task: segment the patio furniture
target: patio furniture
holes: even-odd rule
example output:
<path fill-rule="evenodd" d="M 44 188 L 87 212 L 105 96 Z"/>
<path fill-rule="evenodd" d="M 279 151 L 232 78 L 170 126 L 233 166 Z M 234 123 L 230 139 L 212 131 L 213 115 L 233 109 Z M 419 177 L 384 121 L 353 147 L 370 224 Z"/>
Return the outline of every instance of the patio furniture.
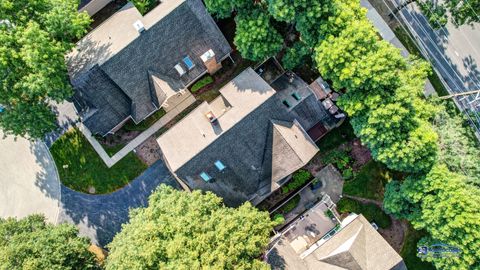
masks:
<path fill-rule="evenodd" d="M 337 113 L 339 109 L 336 105 L 331 106 L 329 109 L 328 109 L 330 113 L 331 114 L 333 115 Z"/>
<path fill-rule="evenodd" d="M 326 98 L 323 102 L 322 100 L 322 106 L 323 104 L 324 108 L 328 110 L 329 109 L 333 106 L 334 106 L 334 105 L 331 99 L 330 98 Z"/>

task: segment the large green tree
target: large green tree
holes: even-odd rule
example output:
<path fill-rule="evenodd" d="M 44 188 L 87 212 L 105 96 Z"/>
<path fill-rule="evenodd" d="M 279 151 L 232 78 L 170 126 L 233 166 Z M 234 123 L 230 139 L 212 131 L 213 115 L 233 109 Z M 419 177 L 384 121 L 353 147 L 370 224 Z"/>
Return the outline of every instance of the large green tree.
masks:
<path fill-rule="evenodd" d="M 349 26 L 340 31 L 337 36 L 331 35 L 319 44 L 315 51 L 315 59 L 319 70 L 323 77 L 332 81 L 334 88 L 346 92 L 339 101 L 339 106 L 349 114 L 355 133 L 370 149 L 374 158 L 386 164 L 389 168 L 407 172 L 415 172 L 428 170 L 435 161 L 437 150 L 436 140 L 437 136 L 428 121 L 433 117 L 434 109 L 421 98 L 424 85 L 429 69 L 425 62 L 412 59 L 405 60 L 397 49 L 385 41 L 381 40 L 370 22 L 366 18 L 359 20 L 351 21 Z"/>
<path fill-rule="evenodd" d="M 467 184 L 463 176 L 449 171 L 445 165 L 435 165 L 427 175 L 416 175 L 408 177 L 403 183 L 392 181 L 386 187 L 384 206 L 387 211 L 399 218 L 407 218 L 416 229 L 425 229 L 430 235 L 420 240 L 419 245 L 428 245 L 442 243 L 459 248 L 461 252 L 458 257 L 439 258 L 429 256 L 424 259 L 431 262 L 439 269 L 446 269 L 459 270 L 480 268 L 480 212 L 477 205 L 480 200 L 480 191 Z"/>
<path fill-rule="evenodd" d="M 0 0 L 0 17 L 2 21 L 0 25 L 0 105 L 5 109 L 0 114 L 0 126 L 5 133 L 34 138 L 40 138 L 56 127 L 55 121 L 56 116 L 51 106 L 52 101 L 60 102 L 71 96 L 72 92 L 68 79 L 64 56 L 73 46 L 75 40 L 79 39 L 86 31 L 90 21 L 87 13 L 77 13 L 78 0 L 32 0 L 26 1 Z"/>
<path fill-rule="evenodd" d="M 44 217 L 39 215 L 34 215 L 18 220 L 12 218 L 4 219 L 0 219 L 0 269 L 96 269 L 94 255 L 88 251 L 89 243 L 88 239 L 78 237 L 78 230 L 74 225 L 63 224 L 55 226 L 46 222 Z"/>
<path fill-rule="evenodd" d="M 324 29 L 322 25 L 334 12 L 334 1 L 326 0 L 268 0 L 268 8 L 271 15 L 277 20 L 295 24 L 296 29 L 300 34 L 303 42 L 313 48 L 318 41 L 324 38 Z"/>
<path fill-rule="evenodd" d="M 131 210 L 129 223 L 123 225 L 121 230 L 109 245 L 110 253 L 106 265 L 107 269 L 270 269 L 258 259 L 269 241 L 269 234 L 274 225 L 267 212 L 261 212 L 248 203 L 236 208 L 229 208 L 224 206 L 221 198 L 209 192 L 203 194 L 199 191 L 194 191 L 190 193 L 175 190 L 162 184 L 150 197 L 148 207 Z"/>
<path fill-rule="evenodd" d="M 236 24 L 236 34 L 234 39 L 234 43 L 241 54 L 245 58 L 256 61 L 262 60 L 275 55 L 280 51 L 283 45 L 283 39 L 271 23 L 268 14 L 262 10 L 258 9 L 251 12 L 240 14 L 235 18 Z"/>

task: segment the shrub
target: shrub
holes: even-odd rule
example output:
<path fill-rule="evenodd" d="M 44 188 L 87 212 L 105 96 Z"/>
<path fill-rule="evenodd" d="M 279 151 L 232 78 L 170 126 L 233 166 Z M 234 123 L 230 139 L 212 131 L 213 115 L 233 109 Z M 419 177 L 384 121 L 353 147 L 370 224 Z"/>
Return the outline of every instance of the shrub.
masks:
<path fill-rule="evenodd" d="M 286 203 L 280 208 L 276 211 L 281 214 L 285 214 L 290 212 L 297 206 L 300 201 L 300 196 L 301 195 L 297 194 Z"/>
<path fill-rule="evenodd" d="M 133 3 L 138 10 L 143 15 L 147 13 L 151 10 L 157 5 L 159 1 L 157 0 L 132 0 Z"/>
<path fill-rule="evenodd" d="M 285 219 L 283 215 L 281 214 L 275 214 L 273 218 L 273 222 L 274 222 L 278 225 L 283 224 L 285 221 Z"/>
<path fill-rule="evenodd" d="M 329 208 L 328 210 L 324 212 L 327 217 L 331 219 L 335 216 L 334 215 L 333 213 Z"/>
<path fill-rule="evenodd" d="M 342 176 L 344 180 L 348 180 L 354 177 L 354 173 L 352 168 L 348 168 L 346 169 L 342 172 Z"/>
<path fill-rule="evenodd" d="M 292 180 L 287 184 L 282 187 L 282 193 L 287 193 L 290 191 L 298 189 L 300 187 L 313 177 L 312 176 L 310 172 L 302 169 L 297 171 L 292 175 Z"/>
<path fill-rule="evenodd" d="M 192 85 L 191 92 L 194 93 L 196 92 L 207 85 L 211 84 L 214 81 L 212 77 L 208 75 L 208 76 L 205 77 L 201 79 Z"/>

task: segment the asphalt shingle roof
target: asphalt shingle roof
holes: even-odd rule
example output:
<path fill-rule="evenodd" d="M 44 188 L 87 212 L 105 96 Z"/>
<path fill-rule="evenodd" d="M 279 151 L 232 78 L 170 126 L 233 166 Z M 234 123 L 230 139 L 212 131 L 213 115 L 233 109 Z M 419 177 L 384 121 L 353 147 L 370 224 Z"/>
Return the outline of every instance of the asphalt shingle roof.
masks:
<path fill-rule="evenodd" d="M 212 191 L 223 198 L 228 205 L 238 205 L 257 196 L 265 195 L 272 191 L 272 157 L 274 141 L 273 123 L 286 123 L 290 126 L 296 119 L 306 131 L 313 125 L 331 117 L 321 106 L 313 106 L 312 103 L 318 103 L 314 95 L 310 92 L 303 97 L 303 101 L 297 104 L 295 109 L 306 114 L 304 117 L 285 107 L 277 96 L 277 92 L 285 89 L 273 90 L 266 82 L 251 69 L 247 69 L 220 91 L 222 95 L 218 99 L 226 99 L 226 103 L 231 106 L 223 115 L 217 115 L 219 124 L 215 125 L 210 124 L 204 114 L 213 107 L 206 104 L 198 109 L 201 113 L 194 112 L 187 116 L 179 123 L 161 136 L 158 140 L 166 161 L 171 169 L 192 188 Z M 299 161 L 286 158 L 286 167 L 294 170 L 299 168 Z M 199 176 L 201 172 L 205 172 L 214 179 L 207 183 Z M 225 170 L 219 171 L 214 164 L 218 159 L 226 166 Z M 190 153 L 198 144 L 202 144 L 202 148 Z M 292 151 L 286 151 L 277 155 L 288 155 Z M 198 133 L 198 136 L 194 138 L 189 135 Z M 177 160 L 177 156 L 182 157 L 181 163 Z M 208 140 L 204 146 L 202 140 Z M 286 149 L 280 146 L 277 150 Z M 214 136 L 214 140 L 210 140 L 210 136 Z M 180 136 L 177 134 L 191 134 Z M 289 165 L 288 161 L 295 162 Z"/>
<path fill-rule="evenodd" d="M 179 91 L 183 89 L 207 70 L 199 56 L 212 49 L 218 62 L 230 53 L 231 48 L 200 0 L 164 0 L 158 7 L 143 17 L 129 4 L 111 18 L 116 22 L 107 22 L 101 25 L 92 33 L 79 43 L 85 45 L 79 47 L 77 51 L 69 57 L 69 66 L 73 84 L 76 88 L 77 77 L 86 72 L 102 72 L 97 76 L 106 76 L 114 82 L 131 100 L 131 107 L 129 112 L 134 120 L 138 122 L 157 109 L 164 97 L 157 98 L 156 90 L 152 85 L 150 75 L 154 74 L 165 82 L 164 87 L 170 87 L 163 92 Z M 104 115 L 102 108 L 97 108 L 99 125 L 111 126 L 114 119 Z M 132 32 L 133 24 L 137 19 L 143 20 L 146 30 L 140 34 Z M 182 60 L 188 55 L 194 64 L 193 68 L 189 70 Z M 179 63 L 186 72 L 182 77 L 174 68 Z M 88 71 L 98 59 L 99 69 Z M 102 133 L 98 127 L 86 125 L 94 132 Z M 162 8 L 172 9 L 166 15 Z M 112 95 L 118 94 L 109 87 Z M 160 18 L 157 22 L 153 16 L 157 15 Z M 117 21 L 125 25 L 119 28 Z M 124 45 L 125 40 L 130 43 Z"/>

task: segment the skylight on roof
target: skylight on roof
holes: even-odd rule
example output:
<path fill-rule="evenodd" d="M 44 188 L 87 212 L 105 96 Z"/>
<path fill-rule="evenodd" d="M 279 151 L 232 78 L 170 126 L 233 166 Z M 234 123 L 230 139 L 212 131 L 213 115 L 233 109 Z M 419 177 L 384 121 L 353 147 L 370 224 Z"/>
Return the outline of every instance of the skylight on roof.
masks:
<path fill-rule="evenodd" d="M 226 167 L 220 160 L 218 160 L 214 163 L 215 165 L 219 171 L 223 171 Z"/>
<path fill-rule="evenodd" d="M 207 182 L 213 178 L 205 172 L 201 172 L 200 175 L 200 176 L 203 180 Z"/>
<path fill-rule="evenodd" d="M 189 70 L 190 70 L 195 66 L 193 62 L 192 61 L 189 56 L 186 56 L 183 60 L 183 61 L 187 67 L 188 69 Z"/>
<path fill-rule="evenodd" d="M 185 73 L 184 69 L 179 65 L 181 64 L 178 64 L 174 66 L 174 67 L 181 77 L 183 74 L 185 74 Z"/>

